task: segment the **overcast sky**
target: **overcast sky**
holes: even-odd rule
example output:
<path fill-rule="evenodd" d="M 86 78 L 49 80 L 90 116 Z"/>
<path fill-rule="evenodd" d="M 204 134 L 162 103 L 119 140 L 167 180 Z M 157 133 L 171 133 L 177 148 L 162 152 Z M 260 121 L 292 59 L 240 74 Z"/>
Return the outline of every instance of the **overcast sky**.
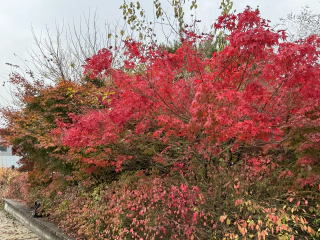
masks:
<path fill-rule="evenodd" d="M 113 0 L 81 0 L 0 0 L 0 83 L 0 106 L 6 105 L 11 98 L 4 87 L 2 86 L 2 82 L 7 78 L 10 68 L 5 63 L 7 62 L 22 65 L 19 59 L 26 60 L 30 59 L 28 52 L 33 48 L 35 48 L 31 29 L 33 28 L 38 37 L 47 26 L 54 31 L 55 22 L 62 23 L 73 22 L 77 25 L 81 17 L 88 14 L 89 10 L 97 13 L 101 26 L 105 22 L 112 22 L 122 18 L 122 12 L 119 8 L 122 2 L 121 0 L 117 1 Z M 234 8 L 237 12 L 241 11 L 248 5 L 254 8 L 259 7 L 262 17 L 272 20 L 272 24 L 277 22 L 279 18 L 284 17 L 289 13 L 299 13 L 302 7 L 307 5 L 316 13 L 320 13 L 320 4 L 319 0 L 233 0 L 234 4 Z M 198 4 L 197 17 L 206 25 L 210 25 L 218 17 L 221 10 L 218 10 L 221 0 L 197 0 Z M 140 0 L 141 5 L 148 13 L 152 15 L 152 0 Z M 15 58 L 14 54 L 20 56 Z M 168 2 L 166 0 L 160 2 Z"/>

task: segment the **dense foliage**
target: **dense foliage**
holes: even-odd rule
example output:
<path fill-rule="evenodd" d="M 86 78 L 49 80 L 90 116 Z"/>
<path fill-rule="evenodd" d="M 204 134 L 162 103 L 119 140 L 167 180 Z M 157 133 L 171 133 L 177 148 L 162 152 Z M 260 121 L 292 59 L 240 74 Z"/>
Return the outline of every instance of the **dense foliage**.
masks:
<path fill-rule="evenodd" d="M 16 177 L 19 173 L 15 170 L 11 168 L 0 167 L 0 197 L 1 199 L 5 197 L 7 192 L 9 189 L 10 181 Z M 0 203 L 0 209 L 4 208 L 3 207 L 3 203 L 1 201 Z"/>
<path fill-rule="evenodd" d="M 17 152 L 24 157 L 21 163 L 30 172 L 21 176 L 12 186 L 11 197 L 29 189 L 31 194 L 24 194 L 24 200 L 32 202 L 35 197 L 42 197 L 53 213 L 53 217 L 63 227 L 82 237 L 93 239 L 271 239 L 316 238 L 320 237 L 319 206 L 320 176 L 319 172 L 320 148 L 320 83 L 319 53 L 320 39 L 316 34 L 295 42 L 288 42 L 284 31 L 275 32 L 269 27 L 268 22 L 260 17 L 259 11 L 248 8 L 243 12 L 238 14 L 226 14 L 219 17 L 214 29 L 228 32 L 225 47 L 208 58 L 198 52 L 197 43 L 212 41 L 211 35 L 198 35 L 186 26 L 181 35 L 181 45 L 174 51 L 168 52 L 166 48 L 153 44 L 147 46 L 131 39 L 125 41 L 127 59 L 121 69 L 111 69 L 112 55 L 107 49 L 103 49 L 87 60 L 82 80 L 77 83 L 63 80 L 53 86 L 48 86 L 38 81 L 32 83 L 14 74 L 11 79 L 20 87 L 19 97 L 24 104 L 22 109 L 15 111 L 8 109 L 2 111 L 9 124 L 1 133 L 3 139 L 14 146 Z"/>

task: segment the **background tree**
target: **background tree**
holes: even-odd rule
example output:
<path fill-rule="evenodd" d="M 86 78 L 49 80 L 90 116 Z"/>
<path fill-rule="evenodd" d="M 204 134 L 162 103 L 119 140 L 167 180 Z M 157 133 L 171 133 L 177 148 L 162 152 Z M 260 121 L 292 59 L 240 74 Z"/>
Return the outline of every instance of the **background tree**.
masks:
<path fill-rule="evenodd" d="M 285 17 L 281 19 L 280 18 L 281 22 L 280 27 L 286 29 L 286 32 L 288 36 L 288 41 L 293 41 L 305 38 L 313 34 L 320 34 L 320 15 L 319 13 L 315 13 L 307 6 L 304 6 L 299 14 L 295 14 L 291 13 L 289 14 Z"/>
<path fill-rule="evenodd" d="M 105 23 L 103 28 L 99 26 L 98 19 L 98 15 L 89 13 L 86 17 L 84 14 L 79 26 L 75 26 L 75 24 L 67 23 L 61 22 L 63 23 L 56 22 L 56 30 L 54 34 L 51 34 L 52 30 L 47 27 L 42 35 L 38 36 L 33 32 L 34 40 L 36 48 L 31 50 L 30 54 L 34 68 L 35 68 L 34 72 L 40 77 L 55 82 L 62 80 L 80 81 L 83 71 L 82 65 L 85 64 L 85 60 L 95 54 L 102 48 L 107 48 L 112 51 L 114 60 L 112 65 L 116 68 L 122 66 L 123 58 L 122 50 L 123 46 L 123 41 L 125 38 L 132 37 L 133 32 L 124 24 L 119 21 L 114 24 Z"/>

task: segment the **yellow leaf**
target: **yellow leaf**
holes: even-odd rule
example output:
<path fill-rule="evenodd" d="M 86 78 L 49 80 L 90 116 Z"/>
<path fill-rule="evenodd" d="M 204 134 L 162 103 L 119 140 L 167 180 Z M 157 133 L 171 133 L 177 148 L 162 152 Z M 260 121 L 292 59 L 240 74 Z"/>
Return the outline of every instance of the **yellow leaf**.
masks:
<path fill-rule="evenodd" d="M 227 216 L 228 215 L 222 215 L 224 216 L 220 216 L 220 218 L 219 218 L 221 223 L 222 223 L 226 220 Z"/>

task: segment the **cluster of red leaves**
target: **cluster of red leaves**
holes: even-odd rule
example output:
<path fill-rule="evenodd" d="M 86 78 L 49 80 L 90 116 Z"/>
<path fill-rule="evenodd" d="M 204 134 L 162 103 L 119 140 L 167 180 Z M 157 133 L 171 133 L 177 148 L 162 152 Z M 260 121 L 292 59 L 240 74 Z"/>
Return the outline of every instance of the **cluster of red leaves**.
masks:
<path fill-rule="evenodd" d="M 169 187 L 167 182 L 163 179 L 159 178 L 155 178 L 151 181 L 146 181 L 147 179 L 143 174 L 134 182 L 127 184 L 122 182 L 118 183 L 114 183 L 105 188 L 98 187 L 92 195 L 76 199 L 68 205 L 69 212 L 61 222 L 61 226 L 71 230 L 73 226 L 77 231 L 79 237 L 85 237 L 87 236 L 99 238 L 123 239 L 127 237 L 139 239 L 165 238 L 170 235 L 172 239 L 178 239 L 183 237 L 189 238 L 195 231 L 195 225 L 201 224 L 210 228 L 214 222 L 208 219 L 206 214 L 201 211 L 201 206 L 206 202 L 198 187 L 192 187 L 182 184 L 177 186 L 173 184 Z M 90 219 L 86 222 L 82 222 L 84 219 Z"/>
<path fill-rule="evenodd" d="M 259 13 L 248 8 L 242 14 L 221 16 L 215 26 L 229 30 L 228 44 L 222 51 L 208 59 L 202 58 L 193 46 L 195 38 L 187 34 L 182 46 L 173 54 L 156 47 L 141 50 L 141 44 L 131 41 L 127 41 L 128 53 L 132 63 L 138 70 L 132 73 L 110 68 L 110 53 L 106 50 L 92 57 L 97 64 L 87 63 L 85 74 L 90 68 L 94 78 L 102 75 L 107 68 L 113 82 L 112 90 L 115 94 L 107 96 L 108 101 L 104 101 L 105 109 L 91 111 L 75 117 L 74 122 L 64 129 L 63 142 L 66 146 L 80 148 L 95 146 L 104 146 L 121 141 L 129 144 L 135 136 L 152 135 L 155 141 L 160 141 L 168 148 L 178 145 L 185 151 L 185 156 L 196 153 L 209 161 L 229 149 L 235 151 L 241 146 L 258 146 L 265 152 L 271 148 L 279 147 L 284 140 L 290 142 L 290 134 L 308 129 L 304 135 L 305 139 L 297 144 L 303 149 L 318 148 L 319 137 L 316 131 L 319 127 L 319 101 L 320 91 L 319 84 L 320 74 L 318 61 L 320 40 L 316 35 L 297 42 L 285 42 L 285 32 L 273 32 L 265 20 L 260 18 Z M 99 165 L 93 158 L 91 163 Z"/>
<path fill-rule="evenodd" d="M 112 61 L 112 54 L 108 49 L 104 48 L 100 50 L 99 49 L 98 53 L 90 58 L 86 59 L 86 63 L 84 66 L 85 69 L 84 74 L 90 74 L 90 78 L 94 78 L 99 74 L 104 73 L 109 69 L 110 69 Z"/>
<path fill-rule="evenodd" d="M 265 236 L 274 237 L 285 234 L 290 237 L 297 236 L 307 236 L 314 235 L 318 225 L 312 222 L 316 215 L 315 209 L 320 209 L 320 205 L 316 205 L 311 196 L 300 197 L 288 192 L 279 207 L 276 198 L 277 191 L 282 189 L 277 185 L 287 181 L 288 186 L 284 183 L 283 187 L 291 186 L 293 182 L 284 179 L 264 178 L 257 184 L 257 177 L 250 174 L 246 174 L 245 171 L 253 172 L 253 168 L 249 167 L 238 173 L 223 169 L 210 178 L 210 183 L 194 181 L 195 171 L 189 171 L 190 175 L 186 174 L 179 176 L 178 169 L 173 169 L 168 175 L 160 177 L 154 176 L 146 176 L 143 172 L 139 172 L 135 175 L 124 174 L 119 180 L 106 185 L 102 184 L 98 186 L 89 194 L 75 193 L 79 197 L 69 196 L 70 192 L 80 188 L 73 188 L 66 191 L 64 200 L 57 194 L 60 204 L 55 213 L 60 221 L 61 227 L 76 233 L 77 237 L 96 239 L 124 239 L 128 238 L 139 239 L 207 239 L 211 237 L 231 239 L 236 239 L 240 236 L 265 240 Z M 266 198 L 262 201 L 256 189 L 261 188 L 267 191 L 263 194 L 272 194 L 271 200 Z M 260 170 L 266 175 L 270 176 L 277 167 L 273 166 Z M 275 180 L 273 187 L 269 187 L 269 179 Z M 193 186 L 192 182 L 197 184 L 201 187 Z M 304 212 L 302 217 L 298 212 Z"/>

